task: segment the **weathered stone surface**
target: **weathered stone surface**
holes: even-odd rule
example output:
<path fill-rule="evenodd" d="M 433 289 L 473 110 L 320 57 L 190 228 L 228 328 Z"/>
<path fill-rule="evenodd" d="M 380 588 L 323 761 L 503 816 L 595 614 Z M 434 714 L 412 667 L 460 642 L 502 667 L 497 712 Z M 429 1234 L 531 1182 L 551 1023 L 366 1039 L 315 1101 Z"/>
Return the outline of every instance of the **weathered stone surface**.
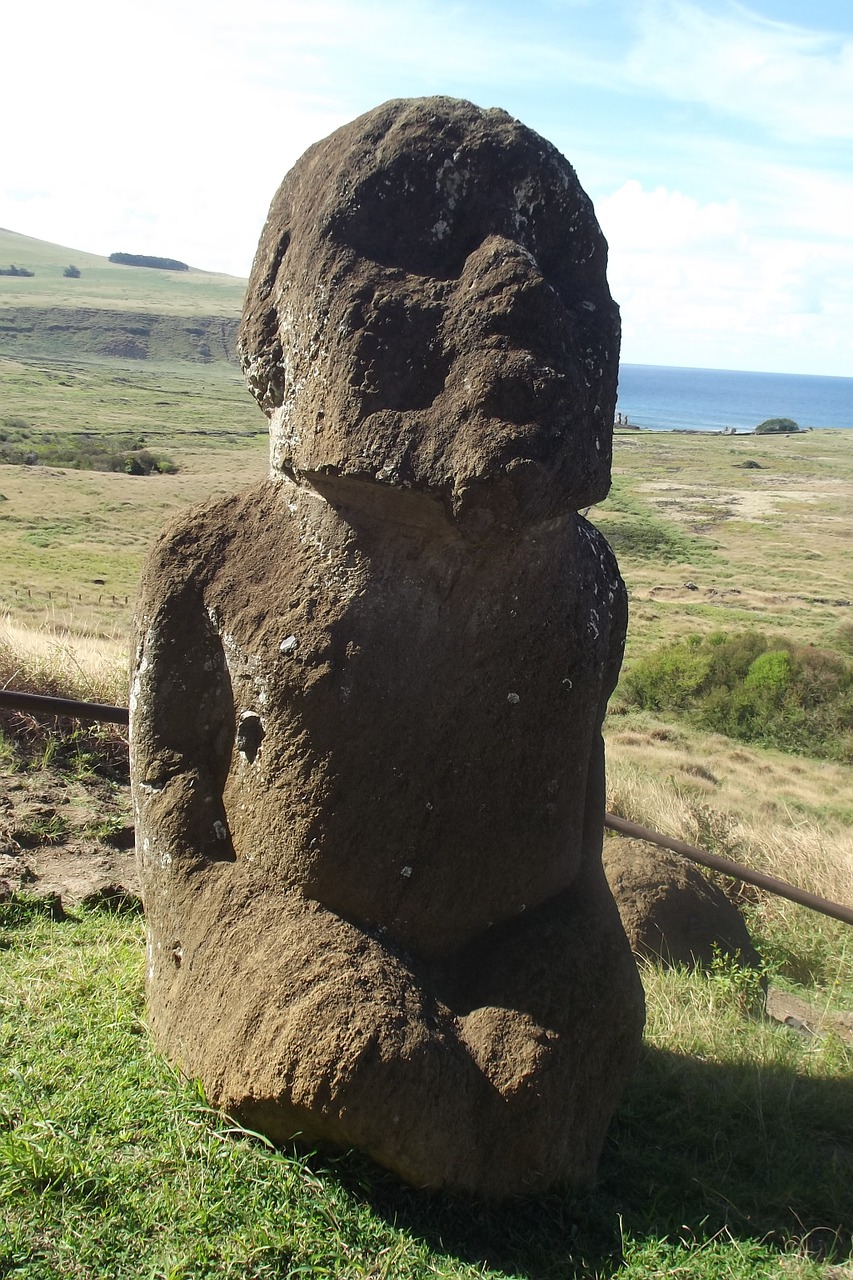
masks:
<path fill-rule="evenodd" d="M 627 934 L 636 954 L 669 965 L 709 968 L 717 952 L 752 968 L 761 964 L 738 908 L 694 865 L 679 856 L 644 842 L 615 836 L 605 839 L 603 858 L 605 872 Z"/>
<path fill-rule="evenodd" d="M 606 491 L 619 322 L 605 283 L 605 246 L 570 166 L 546 143 L 504 115 L 444 98 L 386 104 L 312 148 L 287 177 L 272 206 L 251 280 L 240 342 L 250 382 L 272 421 L 270 482 L 187 515 L 165 533 L 147 562 L 137 611 L 138 647 L 131 701 L 132 776 L 149 939 L 147 994 L 157 1041 L 226 1110 L 271 1136 L 358 1146 L 414 1184 L 507 1195 L 588 1182 L 642 1031 L 643 1005 L 636 969 L 600 864 L 605 782 L 600 723 L 621 662 L 626 613 L 624 588 L 606 542 L 574 509 Z"/>
<path fill-rule="evenodd" d="M 272 203 L 252 271 L 239 344 L 249 383 L 271 420 L 273 466 L 303 478 L 343 476 L 426 491 L 442 499 L 458 520 L 485 508 L 503 521 L 520 507 L 526 520 L 580 509 L 602 498 L 608 491 L 620 326 L 605 278 L 606 247 L 589 201 L 569 164 L 549 143 L 502 112 L 440 98 L 388 103 L 311 148 L 284 180 Z"/>

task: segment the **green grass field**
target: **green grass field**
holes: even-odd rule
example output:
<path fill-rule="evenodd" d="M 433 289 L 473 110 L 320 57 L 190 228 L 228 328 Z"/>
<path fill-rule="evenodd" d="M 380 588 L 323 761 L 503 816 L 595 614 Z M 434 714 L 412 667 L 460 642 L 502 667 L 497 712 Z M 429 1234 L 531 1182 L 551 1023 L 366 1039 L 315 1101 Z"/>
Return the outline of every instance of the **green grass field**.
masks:
<path fill-rule="evenodd" d="M 181 509 L 259 478 L 267 467 L 267 422 L 244 387 L 238 370 L 230 364 L 156 363 L 20 361 L 0 358 L 0 434 L 11 438 L 17 448 L 84 441 L 90 449 L 121 434 L 133 434 L 150 449 L 168 456 L 178 469 L 174 475 L 140 476 L 48 466 L 0 466 L 0 557 L 6 569 L 0 584 L 0 611 L 103 634 L 125 629 L 144 553 L 158 531 Z"/>
<path fill-rule="evenodd" d="M 796 436 L 725 436 L 664 433 L 618 433 L 614 442 L 614 485 L 608 500 L 589 514 L 612 542 L 632 597 L 628 662 L 655 644 L 685 632 L 753 628 L 783 631 L 802 643 L 833 644 L 839 628 L 853 619 L 853 431 L 819 430 Z"/>
<path fill-rule="evenodd" d="M 178 1079 L 153 1051 L 144 1023 L 140 918 L 87 911 L 56 921 L 25 899 L 0 905 L 0 1276 L 200 1280 L 205 1277 L 486 1277 L 520 1280 L 606 1279 L 845 1280 L 853 1275 L 853 1049 L 835 1032 L 810 1037 L 762 1018 L 756 977 L 719 965 L 710 975 L 643 967 L 649 1016 L 644 1056 L 609 1134 L 597 1188 L 581 1198 L 561 1195 L 500 1207 L 409 1190 L 356 1155 L 276 1151 L 211 1112 L 192 1081 Z M 77 696 L 121 697 L 130 612 L 142 559 L 160 528 L 183 507 L 256 481 L 267 468 L 266 423 L 228 361 L 119 360 L 68 349 L 22 354 L 2 344 L 2 309 L 22 308 L 28 286 L 43 288 L 41 308 L 80 306 L 82 284 L 99 310 L 209 316 L 237 314 L 239 281 L 147 270 L 131 301 L 120 293 L 140 271 L 0 233 L 0 260 L 33 267 L 35 279 L 0 278 L 0 431 L 38 442 L 131 434 L 175 460 L 175 474 L 141 476 L 41 465 L 0 465 L 0 613 L 7 614 L 3 680 L 21 672 L 34 686 L 65 678 Z M 613 541 L 629 589 L 631 616 L 625 670 L 669 639 L 690 633 L 753 628 L 838 651 L 850 640 L 853 432 L 817 431 L 794 437 L 725 437 L 621 432 L 615 439 L 613 492 L 590 516 Z M 606 719 L 610 809 L 838 900 L 853 901 L 853 767 L 747 744 L 630 706 L 620 687 Z M 853 935 L 848 927 L 759 893 L 744 907 L 771 981 L 826 1010 L 853 1010 Z M 0 739 L 0 762 L 26 769 L 27 753 Z M 103 685 L 87 672 L 84 646 L 109 670 Z M 63 281 L 61 266 L 79 265 L 82 279 Z"/>
<path fill-rule="evenodd" d="M 193 269 L 183 272 L 122 266 L 109 263 L 108 255 L 99 256 L 38 240 L 0 228 L 0 267 L 23 266 L 35 273 L 32 277 L 0 277 L 0 326 L 3 312 L 19 308 L 88 309 L 121 312 L 130 311 L 166 315 L 239 316 L 246 285 L 245 279 Z M 78 279 L 64 278 L 63 271 L 69 265 L 75 265 L 81 273 Z M 115 245 L 108 252 L 135 251 L 132 247 Z"/>
<path fill-rule="evenodd" d="M 755 984 L 724 969 L 709 978 L 646 969 L 649 1021 L 646 1050 L 608 1139 L 597 1190 L 580 1198 L 558 1195 L 497 1207 L 458 1197 L 417 1194 L 355 1155 L 275 1151 L 211 1113 L 193 1083 L 176 1078 L 149 1046 L 141 1004 L 142 934 L 137 918 L 90 914 L 55 923 L 21 904 L 0 907 L 0 1047 L 5 1065 L 0 1090 L 0 1274 L 7 1276 L 199 1280 L 203 1277 L 517 1277 L 532 1280 L 621 1276 L 633 1280 L 674 1275 L 699 1280 L 843 1276 L 853 1210 L 851 1055 L 839 1041 L 810 1042 L 757 1018 Z"/>

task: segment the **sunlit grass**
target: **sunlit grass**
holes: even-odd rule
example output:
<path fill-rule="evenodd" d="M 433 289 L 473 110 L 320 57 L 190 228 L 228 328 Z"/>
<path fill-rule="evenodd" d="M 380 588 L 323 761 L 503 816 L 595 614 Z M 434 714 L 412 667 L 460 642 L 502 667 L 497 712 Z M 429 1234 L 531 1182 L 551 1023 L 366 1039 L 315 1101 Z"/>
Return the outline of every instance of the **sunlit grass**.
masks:
<path fill-rule="evenodd" d="M 419 1195 L 355 1154 L 333 1156 L 274 1149 L 237 1132 L 209 1110 L 194 1084 L 176 1077 L 150 1047 L 142 1010 L 142 932 L 138 920 L 91 913 L 58 924 L 23 904 L 0 905 L 0 1052 L 5 1066 L 0 1081 L 0 1274 L 28 1277 L 293 1277 L 305 1275 L 340 1277 L 616 1277 L 639 1280 L 674 1274 L 704 1280 L 827 1275 L 826 1264 L 846 1256 L 853 1188 L 849 1175 L 853 1117 L 849 1090 L 850 1054 L 838 1041 L 811 1042 L 757 1019 L 751 978 L 723 969 L 709 976 L 644 969 L 649 1011 L 647 1047 L 606 1146 L 598 1189 L 584 1196 L 551 1195 L 534 1201 L 497 1207 L 458 1197 Z"/>
<path fill-rule="evenodd" d="M 46 619 L 41 626 L 28 626 L 7 615 L 0 617 L 0 686 L 96 702 L 124 705 L 127 699 L 128 663 L 127 637 L 120 634 L 108 635 L 92 634 L 74 624 L 73 611 L 61 621 Z"/>
<path fill-rule="evenodd" d="M 845 905 L 853 905 L 853 770 L 848 766 L 747 747 L 721 736 L 669 725 L 645 714 L 608 717 L 608 808 L 619 815 Z M 806 989 L 819 1003 L 853 1009 L 853 940 L 849 926 L 771 894 L 750 890 L 743 908 L 754 939 L 775 981 Z"/>

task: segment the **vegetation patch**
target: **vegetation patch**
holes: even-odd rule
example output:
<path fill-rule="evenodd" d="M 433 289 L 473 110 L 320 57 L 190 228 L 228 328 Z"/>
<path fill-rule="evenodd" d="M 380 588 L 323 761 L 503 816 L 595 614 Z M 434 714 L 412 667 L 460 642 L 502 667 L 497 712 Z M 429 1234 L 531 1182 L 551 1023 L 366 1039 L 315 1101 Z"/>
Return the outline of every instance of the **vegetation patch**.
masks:
<path fill-rule="evenodd" d="M 0 434 L 0 463 L 31 466 L 44 465 L 76 469 L 126 473 L 131 475 L 174 474 L 178 469 L 176 464 L 168 455 L 148 449 L 144 437 L 129 435 L 111 436 L 94 432 L 68 432 L 30 427 L 19 417 L 4 418 Z"/>
<path fill-rule="evenodd" d="M 110 255 L 108 261 L 114 264 L 177 271 L 189 271 L 188 264 L 178 260 L 163 257 L 116 252 Z"/>
<path fill-rule="evenodd" d="M 626 701 L 650 711 L 684 714 L 698 725 L 736 739 L 848 763 L 853 762 L 853 663 L 837 652 L 796 644 L 784 637 L 771 637 L 756 631 L 734 632 L 716 631 L 707 636 L 690 635 L 674 643 L 665 644 L 635 664 L 621 685 Z"/>
<path fill-rule="evenodd" d="M 783 417 L 767 419 L 755 427 L 755 434 L 793 433 L 797 433 L 801 431 L 799 424 L 788 418 Z"/>
<path fill-rule="evenodd" d="M 698 563 L 708 559 L 709 549 L 698 541 L 674 527 L 650 515 L 640 516 L 622 516 L 615 520 L 605 515 L 596 518 L 595 523 L 608 540 L 617 556 L 666 563 Z"/>
<path fill-rule="evenodd" d="M 605 536 L 618 557 L 662 563 L 704 563 L 713 558 L 712 547 L 708 542 L 692 536 L 669 522 L 658 517 L 647 503 L 633 493 L 623 477 L 616 476 L 606 502 L 595 508 L 590 518 Z"/>

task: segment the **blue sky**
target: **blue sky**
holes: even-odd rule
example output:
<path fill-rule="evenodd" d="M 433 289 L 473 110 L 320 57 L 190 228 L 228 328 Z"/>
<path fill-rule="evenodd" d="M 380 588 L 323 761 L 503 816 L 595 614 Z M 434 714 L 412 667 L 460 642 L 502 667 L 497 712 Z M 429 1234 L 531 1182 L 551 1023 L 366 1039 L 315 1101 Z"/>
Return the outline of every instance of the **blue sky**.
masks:
<path fill-rule="evenodd" d="M 848 0 L 749 0 L 391 0 L 102 0 L 32 0 L 0 18 L 3 72 L 0 82 L 0 116 L 5 123 L 0 170 L 0 226 L 93 252 L 146 252 L 178 257 L 200 267 L 246 275 L 270 198 L 284 173 L 309 143 L 387 98 L 441 92 L 504 108 L 550 139 L 570 159 L 593 200 L 610 246 L 610 282 L 623 314 L 623 359 L 630 362 L 853 376 L 853 4 Z"/>

